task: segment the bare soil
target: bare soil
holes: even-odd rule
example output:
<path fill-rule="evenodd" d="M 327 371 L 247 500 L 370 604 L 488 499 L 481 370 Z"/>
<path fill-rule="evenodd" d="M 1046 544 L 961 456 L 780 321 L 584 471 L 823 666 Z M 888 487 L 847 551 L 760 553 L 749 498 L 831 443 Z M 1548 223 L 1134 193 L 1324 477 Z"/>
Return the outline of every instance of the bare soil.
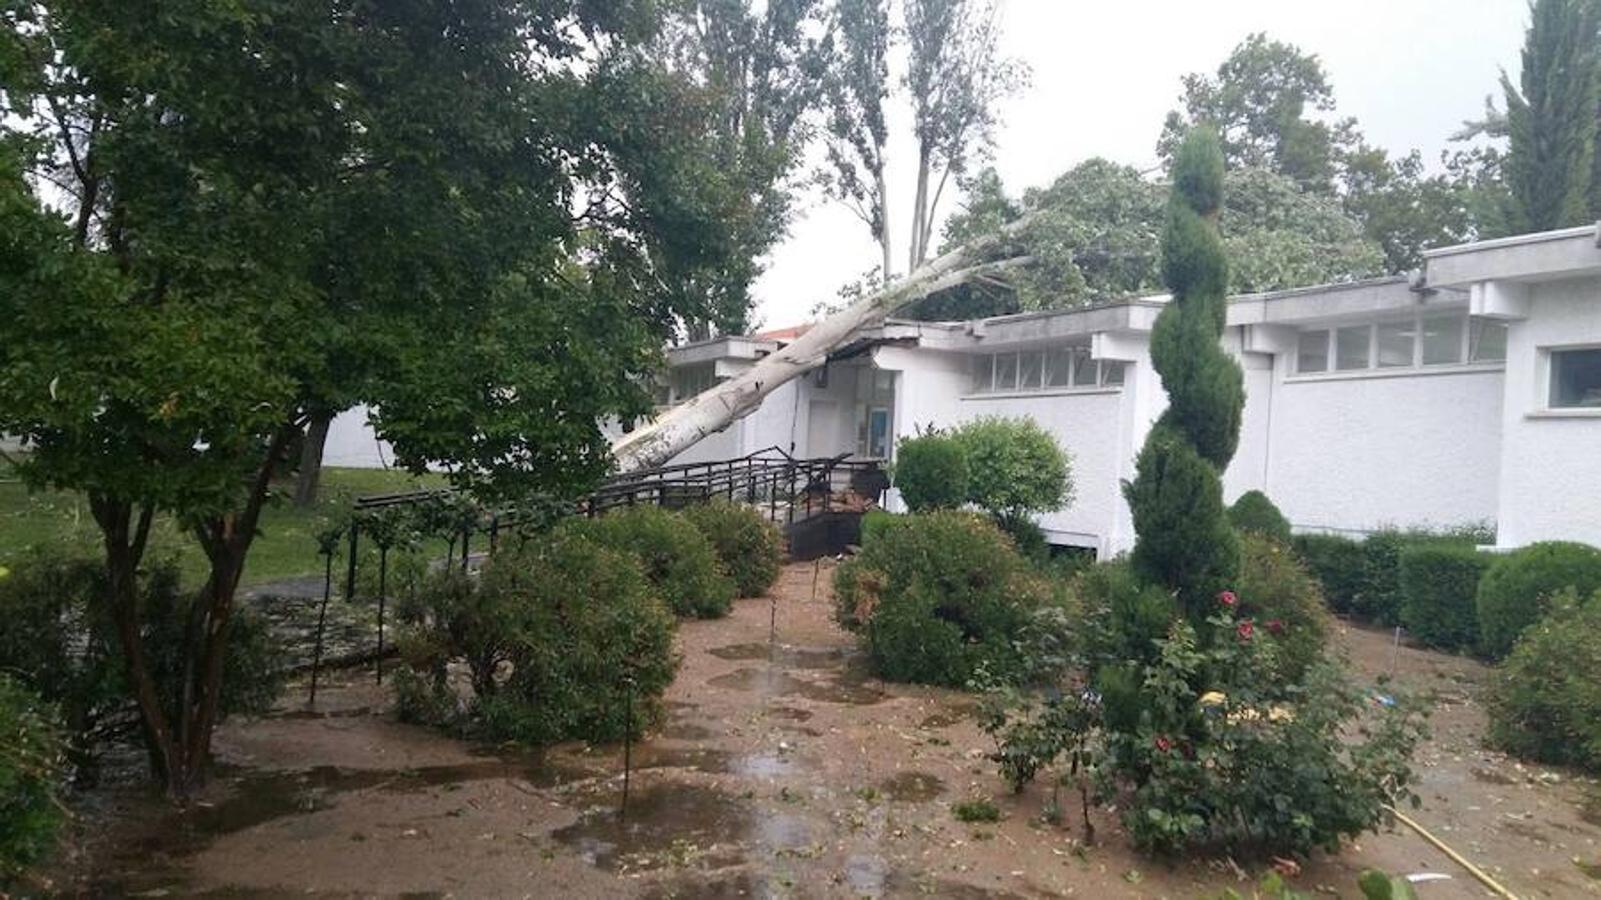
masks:
<path fill-rule="evenodd" d="M 1066 825 L 1042 822 L 1049 791 L 1041 784 L 1012 796 L 984 756 L 993 748 L 972 721 L 973 699 L 958 692 L 880 683 L 866 674 L 852 638 L 830 621 L 830 564 L 788 565 L 771 597 L 740 601 L 726 620 L 682 623 L 679 639 L 684 664 L 667 696 L 671 713 L 660 730 L 633 748 L 626 809 L 621 747 L 562 746 L 542 753 L 471 745 L 393 720 L 388 691 L 373 684 L 371 671 L 345 671 L 322 689 L 315 711 L 296 693 L 268 718 L 229 723 L 218 735 L 219 774 L 205 801 L 177 812 L 131 779 L 90 796 L 52 886 L 62 894 L 172 896 L 741 897 L 745 896 L 1194 897 L 1232 887 L 1249 895 L 1250 876 L 1225 860 L 1164 864 L 1133 853 L 1111 809 L 1092 810 L 1097 843 L 1082 844 L 1077 799 L 1064 796 Z M 1567 773 L 1516 764 L 1480 746 L 1484 718 L 1474 698 L 1485 671 L 1471 661 L 1399 646 L 1382 632 L 1345 627 L 1338 637 L 1363 678 L 1392 670 L 1399 683 L 1435 696 L 1434 735 L 1419 757 L 1425 806 L 1413 816 L 1524 898 L 1601 895 L 1601 802 L 1594 782 Z M 1291 883 L 1300 890 L 1352 897 L 1357 873 L 1374 865 L 1399 874 L 1434 872 L 1451 878 L 1417 885 L 1423 898 L 1482 897 L 1487 893 L 1443 854 L 1404 829 L 1365 836 L 1337 857 L 1314 860 Z M 1001 809 L 1000 822 L 965 824 L 953 816 L 954 803 L 987 798 Z"/>

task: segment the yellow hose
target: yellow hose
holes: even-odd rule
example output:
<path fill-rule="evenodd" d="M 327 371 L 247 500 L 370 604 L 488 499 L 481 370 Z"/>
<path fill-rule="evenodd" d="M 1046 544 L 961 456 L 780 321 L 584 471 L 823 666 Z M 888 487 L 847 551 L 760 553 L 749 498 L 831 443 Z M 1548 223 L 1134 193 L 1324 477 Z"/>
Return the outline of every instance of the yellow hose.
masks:
<path fill-rule="evenodd" d="M 1393 807 L 1384 807 L 1400 821 L 1465 869 L 1493 893 L 1508 900 L 1517 900 L 1516 895 L 1492 878 L 1485 872 L 1431 833 L 1420 824 Z"/>

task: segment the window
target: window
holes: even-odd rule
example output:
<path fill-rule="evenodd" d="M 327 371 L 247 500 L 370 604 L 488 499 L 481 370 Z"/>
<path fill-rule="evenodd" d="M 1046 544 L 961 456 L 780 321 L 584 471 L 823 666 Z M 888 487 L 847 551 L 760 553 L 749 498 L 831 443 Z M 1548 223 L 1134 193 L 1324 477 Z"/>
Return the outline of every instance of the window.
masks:
<path fill-rule="evenodd" d="M 1473 363 L 1486 362 L 1502 362 L 1506 361 L 1507 341 L 1507 326 L 1505 322 L 1475 318 L 1470 323 L 1468 360 Z"/>
<path fill-rule="evenodd" d="M 1329 345 L 1330 333 L 1326 330 L 1301 331 L 1298 341 L 1297 372 L 1302 373 L 1327 372 L 1329 365 Z"/>
<path fill-rule="evenodd" d="M 1371 356 L 1370 339 L 1371 330 L 1368 325 L 1340 327 L 1335 334 L 1335 345 L 1336 368 L 1343 371 L 1369 368 Z"/>
<path fill-rule="evenodd" d="M 1076 345 L 1051 349 L 978 355 L 973 358 L 971 366 L 970 392 L 976 394 L 999 392 L 1029 392 L 1075 388 L 1084 389 L 1120 386 L 1124 380 L 1124 363 L 1092 359 L 1089 346 Z"/>
<path fill-rule="evenodd" d="M 1017 390 L 1018 355 L 1014 353 L 1004 353 L 995 355 L 994 378 L 994 391 L 1006 391 Z"/>
<path fill-rule="evenodd" d="M 1020 370 L 1018 386 L 1020 390 L 1034 390 L 1042 387 L 1043 351 L 1024 351 L 1020 356 Z"/>
<path fill-rule="evenodd" d="M 1064 388 L 1070 386 L 1073 360 L 1072 350 L 1063 348 L 1049 351 L 1046 356 L 1046 363 L 1045 386 L 1049 388 Z"/>
<path fill-rule="evenodd" d="M 1550 353 L 1551 380 L 1549 404 L 1551 408 L 1574 408 L 1601 409 L 1601 348 L 1554 350 Z"/>
<path fill-rule="evenodd" d="M 1097 385 L 1097 362 L 1092 358 L 1088 347 L 1074 347 L 1073 352 L 1074 359 L 1073 374 L 1073 385 L 1077 387 L 1088 387 Z"/>
<path fill-rule="evenodd" d="M 1422 363 L 1426 365 L 1459 364 L 1463 361 L 1463 335 L 1465 320 L 1459 315 L 1425 317 L 1421 320 L 1422 340 Z"/>
<path fill-rule="evenodd" d="M 1376 342 L 1378 367 L 1382 368 L 1410 366 L 1414 364 L 1414 347 L 1416 332 L 1416 324 L 1413 320 L 1404 322 L 1386 322 L 1378 324 Z"/>
<path fill-rule="evenodd" d="M 989 355 L 980 355 L 972 358 L 972 375 L 970 389 L 972 393 L 985 393 L 992 391 L 993 371 L 993 357 Z"/>
<path fill-rule="evenodd" d="M 680 367 L 673 371 L 671 378 L 672 385 L 671 402 L 681 403 L 701 393 L 715 385 L 720 380 L 715 377 L 714 364 L 707 363 Z"/>

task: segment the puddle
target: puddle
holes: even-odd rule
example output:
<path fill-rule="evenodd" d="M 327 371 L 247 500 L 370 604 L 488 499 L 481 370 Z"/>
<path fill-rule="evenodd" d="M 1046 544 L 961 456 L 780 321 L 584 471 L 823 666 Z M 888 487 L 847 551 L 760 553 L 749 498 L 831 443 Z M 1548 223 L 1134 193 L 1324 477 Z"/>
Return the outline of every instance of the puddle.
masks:
<path fill-rule="evenodd" d="M 799 679 L 785 672 L 761 668 L 747 667 L 711 679 L 707 682 L 710 686 L 755 692 L 768 696 L 796 696 L 817 702 L 857 705 L 870 705 L 886 699 L 883 692 L 864 684 L 843 680 L 816 682 Z"/>
<path fill-rule="evenodd" d="M 795 707 L 781 706 L 774 706 L 766 710 L 767 716 L 798 722 L 804 722 L 809 720 L 815 715 L 812 711 Z"/>
<path fill-rule="evenodd" d="M 704 869 L 726 868 L 744 861 L 739 842 L 750 834 L 756 824 L 753 805 L 708 788 L 680 783 L 663 783 L 631 791 L 626 818 L 618 815 L 619 796 L 611 793 L 603 804 L 586 810 L 577 823 L 551 833 L 553 838 L 590 864 L 609 872 L 652 870 L 668 866 Z"/>
<path fill-rule="evenodd" d="M 891 801 L 904 802 L 926 802 L 945 792 L 944 781 L 931 774 L 920 772 L 904 772 L 886 779 L 879 784 L 879 792 Z"/>
<path fill-rule="evenodd" d="M 814 670 L 828 669 L 841 666 L 853 652 L 847 648 L 813 648 L 757 642 L 750 642 L 719 647 L 706 651 L 711 655 L 727 660 L 745 661 L 758 660 L 769 660 L 786 668 Z"/>
<path fill-rule="evenodd" d="M 377 708 L 370 706 L 355 707 L 338 709 L 297 709 L 271 713 L 262 717 L 268 720 L 318 720 L 369 717 L 378 714 Z"/>
<path fill-rule="evenodd" d="M 713 731 L 707 727 L 692 723 L 684 722 L 670 722 L 657 732 L 660 737 L 675 740 L 692 741 L 709 739 L 715 736 Z"/>

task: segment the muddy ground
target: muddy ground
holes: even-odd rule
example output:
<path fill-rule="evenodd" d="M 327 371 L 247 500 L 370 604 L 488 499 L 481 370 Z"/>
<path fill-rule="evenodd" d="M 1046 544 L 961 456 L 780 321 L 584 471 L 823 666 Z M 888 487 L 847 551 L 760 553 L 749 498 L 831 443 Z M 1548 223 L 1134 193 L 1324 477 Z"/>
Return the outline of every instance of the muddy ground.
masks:
<path fill-rule="evenodd" d="M 993 747 L 972 722 L 972 700 L 958 692 L 884 684 L 865 675 L 851 638 L 830 623 L 827 562 L 815 581 L 813 564 L 790 565 L 769 599 L 742 600 L 727 620 L 682 624 L 683 667 L 668 694 L 670 716 L 659 732 L 635 747 L 625 815 L 620 748 L 561 747 L 544 754 L 473 746 L 392 720 L 388 692 L 373 686 L 371 670 L 341 672 L 309 711 L 296 693 L 272 717 L 230 723 L 218 734 L 219 776 L 204 803 L 177 813 L 132 781 L 90 795 L 52 886 L 64 894 L 167 896 L 394 895 L 480 897 L 1016 896 L 1191 897 L 1250 884 L 1228 861 L 1195 861 L 1172 867 L 1133 854 L 1110 809 L 1093 811 L 1098 843 L 1083 845 L 1076 802 L 1065 798 L 1067 824 L 1042 823 L 1048 792 L 1041 784 L 1013 797 L 984 757 Z M 1473 699 L 1484 670 L 1471 661 L 1400 647 L 1382 633 L 1345 628 L 1339 636 L 1363 676 L 1394 669 L 1400 682 L 1438 695 L 1432 738 L 1419 758 L 1425 804 L 1415 817 L 1522 896 L 1577 897 L 1601 895 L 1601 805 L 1594 782 L 1539 767 L 1521 767 L 1479 746 L 1484 717 Z M 1465 872 L 1413 833 L 1402 830 L 1366 836 L 1339 856 L 1313 861 L 1292 882 L 1301 890 L 1350 897 L 1363 867 L 1451 876 L 1418 886 L 1422 898 L 1487 896 Z M 991 798 L 1003 813 L 998 823 L 963 824 L 951 807 L 970 798 Z"/>

